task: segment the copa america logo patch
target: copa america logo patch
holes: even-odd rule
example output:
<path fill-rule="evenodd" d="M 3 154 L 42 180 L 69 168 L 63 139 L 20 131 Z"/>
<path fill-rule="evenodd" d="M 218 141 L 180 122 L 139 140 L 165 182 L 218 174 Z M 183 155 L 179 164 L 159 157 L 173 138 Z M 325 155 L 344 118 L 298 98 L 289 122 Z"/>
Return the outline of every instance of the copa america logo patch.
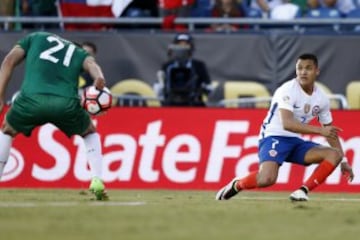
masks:
<path fill-rule="evenodd" d="M 278 154 L 276 150 L 273 149 L 269 151 L 269 155 L 272 157 L 274 157 Z"/>
<path fill-rule="evenodd" d="M 283 96 L 283 101 L 285 102 L 289 102 L 290 98 L 289 96 Z"/>

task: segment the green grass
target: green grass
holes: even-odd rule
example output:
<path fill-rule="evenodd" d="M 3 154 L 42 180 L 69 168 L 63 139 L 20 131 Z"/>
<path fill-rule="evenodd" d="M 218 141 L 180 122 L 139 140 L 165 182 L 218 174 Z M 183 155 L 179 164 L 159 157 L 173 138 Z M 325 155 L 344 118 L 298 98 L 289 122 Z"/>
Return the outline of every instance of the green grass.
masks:
<path fill-rule="evenodd" d="M 207 240 L 215 239 L 219 240 L 228 239 L 251 240 L 263 239 L 270 240 L 281 240 L 285 239 L 298 240 L 328 240 L 337 239 L 356 240 L 360 238 L 360 194 L 312 194 L 310 202 L 302 203 L 293 203 L 288 200 L 288 193 L 251 192 L 241 193 L 232 200 L 219 202 L 214 200 L 215 192 L 199 191 L 172 191 L 150 190 L 145 191 L 113 190 L 109 191 L 111 199 L 107 202 L 90 201 L 91 196 L 76 190 L 42 190 L 0 189 L 0 239 L 13 240 L 34 239 L 38 240 L 59 239 L 90 240 L 94 239 L 151 240 L 182 240 L 186 239 Z"/>

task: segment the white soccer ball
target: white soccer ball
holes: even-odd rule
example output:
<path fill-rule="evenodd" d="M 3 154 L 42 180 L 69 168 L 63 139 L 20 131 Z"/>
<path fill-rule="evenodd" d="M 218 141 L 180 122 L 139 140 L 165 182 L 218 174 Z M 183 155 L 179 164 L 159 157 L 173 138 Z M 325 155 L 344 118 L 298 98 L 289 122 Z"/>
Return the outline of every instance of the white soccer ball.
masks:
<path fill-rule="evenodd" d="M 82 100 L 82 105 L 84 109 L 88 112 L 93 115 L 99 115 L 97 114 L 107 111 L 110 107 L 111 109 L 112 101 L 112 97 L 111 93 L 109 89 L 105 87 L 104 89 L 100 90 L 98 89 L 94 86 L 89 86 L 83 91 Z"/>

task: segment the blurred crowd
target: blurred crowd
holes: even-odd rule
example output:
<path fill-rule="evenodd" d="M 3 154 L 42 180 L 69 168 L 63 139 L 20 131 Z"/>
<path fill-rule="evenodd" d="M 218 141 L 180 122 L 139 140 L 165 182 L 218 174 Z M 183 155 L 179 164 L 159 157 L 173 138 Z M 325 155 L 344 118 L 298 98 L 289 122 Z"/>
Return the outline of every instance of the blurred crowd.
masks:
<path fill-rule="evenodd" d="M 162 17 L 163 21 L 161 28 L 166 29 L 181 29 L 183 26 L 175 24 L 175 19 L 179 17 L 203 17 L 226 18 L 238 17 L 257 18 L 262 18 L 282 20 L 289 20 L 299 18 L 351 18 L 360 17 L 360 0 L 145 0 L 125 0 L 121 1 L 101 0 L 1 0 L 0 7 L 0 16 L 26 16 L 30 17 L 43 16 L 50 17 L 54 16 L 75 17 Z M 107 24 L 67 24 L 65 27 L 71 29 L 85 28 L 98 29 L 103 29 L 112 28 L 117 26 Z M 234 31 L 242 27 L 237 24 L 216 24 L 205 27 L 208 31 Z M 58 27 L 64 27 L 53 23 L 51 24 L 23 24 L 20 26 L 11 25 L 10 28 L 28 28 L 41 27 L 45 28 Z"/>

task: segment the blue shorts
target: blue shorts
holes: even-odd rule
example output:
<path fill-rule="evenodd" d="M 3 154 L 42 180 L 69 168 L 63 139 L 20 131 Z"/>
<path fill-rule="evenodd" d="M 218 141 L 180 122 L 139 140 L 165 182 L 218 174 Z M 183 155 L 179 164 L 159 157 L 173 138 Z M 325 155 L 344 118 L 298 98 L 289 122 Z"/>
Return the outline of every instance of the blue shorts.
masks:
<path fill-rule="evenodd" d="M 319 146 L 319 144 L 309 141 L 305 141 L 299 138 L 295 137 L 271 136 L 260 140 L 259 145 L 259 154 L 260 164 L 265 161 L 272 161 L 277 162 L 280 166 L 284 162 L 288 162 L 303 165 L 309 165 L 304 162 L 305 155 L 310 149 L 314 147 Z"/>

